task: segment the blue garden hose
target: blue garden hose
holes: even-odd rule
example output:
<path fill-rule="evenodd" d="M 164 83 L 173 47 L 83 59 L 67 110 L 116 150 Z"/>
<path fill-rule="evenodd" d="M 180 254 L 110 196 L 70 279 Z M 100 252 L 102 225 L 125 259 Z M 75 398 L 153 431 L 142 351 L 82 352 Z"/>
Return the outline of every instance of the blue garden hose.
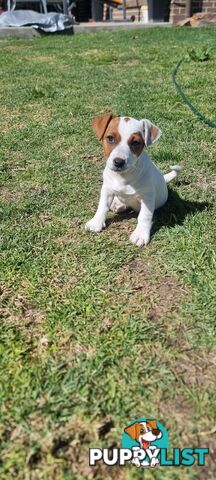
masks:
<path fill-rule="evenodd" d="M 178 63 L 174 69 L 172 73 L 172 79 L 176 89 L 184 101 L 195 115 L 198 116 L 199 119 L 209 126 L 213 128 L 216 128 L 216 122 L 213 121 L 207 118 L 200 112 L 197 109 L 191 102 L 185 94 L 176 79 L 177 73 L 179 69 L 179 68 L 185 59 L 187 57 L 183 57 Z"/>

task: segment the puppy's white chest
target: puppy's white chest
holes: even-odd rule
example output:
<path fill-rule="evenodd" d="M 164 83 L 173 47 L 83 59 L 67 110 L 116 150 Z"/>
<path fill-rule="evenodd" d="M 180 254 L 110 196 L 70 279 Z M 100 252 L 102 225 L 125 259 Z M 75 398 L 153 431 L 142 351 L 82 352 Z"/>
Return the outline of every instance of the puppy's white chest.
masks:
<path fill-rule="evenodd" d="M 126 191 L 119 191 L 115 192 L 115 196 L 128 208 L 132 208 L 135 211 L 139 212 L 140 210 L 141 202 L 135 190 L 134 190 L 133 187 L 126 189 Z"/>
<path fill-rule="evenodd" d="M 141 203 L 140 199 L 142 195 L 140 191 L 144 188 L 133 178 L 127 178 L 127 180 L 119 175 L 114 174 L 109 172 L 105 176 L 105 180 L 107 184 L 117 198 L 127 207 L 134 209 L 135 211 L 139 211 Z"/>
<path fill-rule="evenodd" d="M 104 180 L 106 184 L 113 192 L 116 196 L 136 196 L 138 192 L 137 184 L 138 182 L 133 178 L 134 177 L 125 179 L 123 176 L 123 179 L 120 175 L 105 169 L 104 174 Z"/>
<path fill-rule="evenodd" d="M 119 187 L 114 189 L 114 192 L 116 196 L 122 196 L 126 197 L 129 196 L 133 196 L 137 193 L 135 188 L 131 185 L 127 184 L 128 185 L 120 186 Z"/>

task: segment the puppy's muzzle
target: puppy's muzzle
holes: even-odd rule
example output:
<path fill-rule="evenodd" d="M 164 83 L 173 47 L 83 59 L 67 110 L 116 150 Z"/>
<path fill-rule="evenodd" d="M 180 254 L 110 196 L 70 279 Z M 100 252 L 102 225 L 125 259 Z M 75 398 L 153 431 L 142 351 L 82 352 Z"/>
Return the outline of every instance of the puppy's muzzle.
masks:
<path fill-rule="evenodd" d="M 121 158 L 117 157 L 115 158 L 114 158 L 113 162 L 114 166 L 118 169 L 122 169 L 123 168 L 125 164 L 125 160 Z"/>

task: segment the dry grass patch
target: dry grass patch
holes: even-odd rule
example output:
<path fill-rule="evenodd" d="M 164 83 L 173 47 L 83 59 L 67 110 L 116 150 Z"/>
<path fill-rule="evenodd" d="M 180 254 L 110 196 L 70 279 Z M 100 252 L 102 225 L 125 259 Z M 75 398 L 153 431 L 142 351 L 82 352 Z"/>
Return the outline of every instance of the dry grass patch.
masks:
<path fill-rule="evenodd" d="M 181 354 L 178 358 L 178 362 L 175 368 L 176 373 L 181 379 L 185 385 L 196 385 L 199 387 L 209 388 L 215 385 L 216 375 L 216 350 L 206 353 L 202 352 L 198 352 L 191 350 L 184 354 Z"/>
<path fill-rule="evenodd" d="M 211 180 L 209 180 L 202 176 L 198 177 L 196 182 L 194 183 L 196 184 L 191 184 L 197 186 L 201 188 L 206 191 L 207 190 L 211 189 L 214 190 L 216 189 L 216 176 L 214 175 L 212 175 Z"/>
<path fill-rule="evenodd" d="M 65 330 L 61 328 L 55 331 L 55 336 L 57 340 L 56 350 L 56 354 L 58 358 L 67 358 L 67 364 L 76 363 L 84 357 L 88 359 L 92 358 L 95 352 L 95 348 L 87 343 L 79 343 L 74 341 L 73 335 L 70 330 Z"/>
<path fill-rule="evenodd" d="M 103 154 L 102 152 L 100 156 L 93 154 L 95 153 L 85 153 L 87 154 L 83 154 L 82 157 L 83 161 L 85 161 L 89 162 L 89 161 L 94 164 L 101 167 L 102 168 L 104 163 L 103 160 Z"/>
<path fill-rule="evenodd" d="M 101 54 L 101 50 L 95 49 L 91 49 L 93 50 L 87 50 L 83 52 L 82 51 L 82 55 L 83 57 L 88 56 L 86 57 L 90 56 L 97 57 L 99 56 L 100 58 Z"/>
<path fill-rule="evenodd" d="M 10 51 L 25 50 L 25 51 L 28 50 L 32 49 L 32 47 L 27 45 L 20 45 L 16 44 L 18 45 L 5 45 L 1 46 L 1 49 L 5 51 L 9 51 L 10 53 Z"/>
<path fill-rule="evenodd" d="M 16 471 L 16 455 L 20 456 L 25 465 L 23 474 L 15 477 L 19 480 L 27 479 L 36 480 L 44 478 L 58 480 L 62 479 L 62 468 L 76 477 L 82 478 L 88 480 L 94 479 L 99 480 L 103 478 L 110 480 L 114 479 L 123 480 L 124 476 L 124 470 L 117 467 L 110 468 L 100 464 L 93 468 L 89 466 L 89 449 L 90 445 L 96 446 L 101 444 L 100 440 L 101 424 L 85 419 L 79 419 L 73 416 L 65 425 L 55 425 L 43 415 L 35 412 L 28 420 L 28 429 L 18 425 L 14 430 L 2 432 L 10 441 L 10 446 L 7 451 L 3 449 L 1 458 L 2 462 L 6 464 L 9 457 L 15 460 L 9 464 L 9 468 L 8 475 Z"/>
<path fill-rule="evenodd" d="M 15 202 L 19 200 L 23 196 L 23 192 L 15 190 L 6 186 L 0 186 L 0 197 L 8 202 Z"/>
<path fill-rule="evenodd" d="M 127 304 L 127 308 L 134 308 L 136 305 L 139 311 L 143 306 L 147 309 L 149 320 L 156 321 L 162 317 L 170 317 L 175 312 L 177 312 L 180 304 L 187 293 L 185 289 L 180 285 L 176 276 L 164 274 L 161 269 L 143 258 L 138 258 L 122 268 L 117 278 L 117 284 L 119 288 L 123 286 L 123 293 L 119 292 L 120 299 L 124 296 Z"/>
<path fill-rule="evenodd" d="M 42 55 L 37 55 L 33 56 L 27 56 L 23 59 L 26 61 L 30 62 L 31 64 L 34 63 L 43 63 L 56 64 L 56 61 L 54 56 Z"/>
<path fill-rule="evenodd" d="M 44 313 L 32 306 L 30 302 L 23 297 L 25 296 L 18 294 L 14 295 L 10 290 L 3 286 L 0 286 L 0 298 L 1 302 L 0 315 L 2 319 L 6 326 L 12 327 L 17 329 L 21 334 L 25 340 L 32 345 L 36 343 L 40 346 L 40 340 L 44 335 Z"/>
<path fill-rule="evenodd" d="M 73 217 L 75 218 L 69 220 L 67 219 L 65 223 L 66 223 L 69 228 L 63 234 L 59 236 L 55 239 L 56 243 L 62 246 L 68 246 L 73 244 L 76 239 L 77 242 L 77 229 L 78 231 L 81 226 L 83 226 L 82 220 L 77 217 Z M 64 224 L 64 223 L 61 218 L 61 223 Z"/>
<path fill-rule="evenodd" d="M 52 109 L 47 107 L 42 104 L 41 103 L 36 106 L 32 103 L 28 103 L 28 106 L 26 106 L 25 115 L 28 116 L 29 114 L 31 122 L 34 122 L 39 123 L 40 126 L 45 125 L 46 125 L 52 114 Z M 53 138 L 52 145 L 55 141 L 55 144 L 59 145 L 60 141 Z"/>

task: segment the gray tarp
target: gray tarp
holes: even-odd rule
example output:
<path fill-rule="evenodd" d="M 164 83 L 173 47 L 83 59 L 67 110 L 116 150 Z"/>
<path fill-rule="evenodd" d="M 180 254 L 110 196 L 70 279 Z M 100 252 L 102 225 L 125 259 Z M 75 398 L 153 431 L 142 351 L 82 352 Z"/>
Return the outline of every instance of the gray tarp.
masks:
<path fill-rule="evenodd" d="M 61 13 L 51 12 L 45 14 L 39 13 L 29 10 L 16 10 L 3 13 L 0 17 L 0 27 L 12 27 L 31 26 L 34 28 L 39 29 L 47 33 L 51 33 L 56 32 L 63 31 L 67 29 L 72 29 L 73 24 L 70 17 Z"/>

